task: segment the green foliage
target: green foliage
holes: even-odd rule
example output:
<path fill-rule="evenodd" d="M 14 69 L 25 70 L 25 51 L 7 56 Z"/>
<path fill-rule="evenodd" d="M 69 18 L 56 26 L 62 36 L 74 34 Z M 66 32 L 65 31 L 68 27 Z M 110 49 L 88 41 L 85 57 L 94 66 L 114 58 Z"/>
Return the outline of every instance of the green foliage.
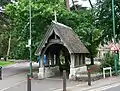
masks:
<path fill-rule="evenodd" d="M 96 5 L 96 12 L 95 10 L 96 14 L 96 23 L 99 28 L 99 29 L 103 30 L 103 37 L 101 37 L 105 40 L 101 42 L 103 42 L 103 43 L 108 41 L 112 39 L 113 37 L 113 26 L 112 22 L 113 24 L 112 17 L 112 0 L 101 0 L 103 1 L 99 0 L 97 4 Z M 115 30 L 117 37 L 116 35 L 116 39 L 120 39 L 120 20 L 119 22 L 120 18 L 119 16 L 120 14 L 120 0 L 114 0 L 115 2 L 115 7 L 114 5 L 115 9 L 115 22 L 116 32 Z"/>
<path fill-rule="evenodd" d="M 29 49 L 27 48 L 26 47 L 29 37 L 29 3 L 28 5 L 29 1 L 27 0 L 19 0 L 18 3 L 10 4 L 8 4 L 5 8 L 5 13 L 10 16 L 11 22 L 12 31 L 10 32 L 12 37 L 12 42 L 11 53 L 10 53 L 12 58 L 18 58 L 22 59 L 29 58 Z M 54 0 L 50 1 L 45 0 L 42 0 L 38 1 L 34 1 L 31 3 L 32 11 L 32 54 L 34 57 L 34 53 L 39 44 L 45 33 L 52 20 L 54 19 L 54 10 L 56 10 L 59 16 L 63 17 L 67 14 L 67 10 L 65 10 L 63 3 L 61 0 L 59 1 Z M 68 14 L 67 16 L 69 16 Z"/>
<path fill-rule="evenodd" d="M 96 28 L 94 24 L 93 23 L 93 18 L 94 18 L 91 10 L 79 10 L 75 12 L 73 11 L 68 12 L 65 7 L 64 2 L 64 0 L 41 0 L 39 1 L 32 1 L 31 6 L 32 6 L 31 10 L 32 8 L 32 53 L 33 57 L 32 58 L 34 57 L 34 53 L 38 46 L 46 31 L 52 20 L 54 20 L 54 10 L 58 11 L 57 12 L 57 21 L 73 28 L 74 31 L 79 37 L 88 49 L 91 54 L 92 57 L 95 57 L 97 52 L 97 48 L 100 42 L 101 34 L 101 33 L 100 29 Z M 20 0 L 16 3 L 12 4 L 8 4 L 5 8 L 5 14 L 9 15 L 9 17 L 11 21 L 11 29 L 10 33 L 12 38 L 11 43 L 11 53 L 10 51 L 11 58 L 17 58 L 24 59 L 29 58 L 29 49 L 27 48 L 26 47 L 29 37 L 29 0 Z"/>
<path fill-rule="evenodd" d="M 96 56 L 97 52 L 97 48 L 100 42 L 100 39 L 102 35 L 101 34 L 101 30 L 97 28 L 96 27 L 93 23 L 93 18 L 94 18 L 90 10 L 89 10 L 85 12 L 83 11 L 79 12 L 83 14 L 79 15 L 80 22 L 78 23 L 79 25 L 80 26 L 76 27 L 75 31 L 78 35 L 89 51 L 92 57 L 94 58 Z"/>
<path fill-rule="evenodd" d="M 0 59 L 0 66 L 6 66 L 12 64 L 14 64 L 14 62 L 8 61 L 1 61 Z"/>
<path fill-rule="evenodd" d="M 111 55 L 109 51 L 108 53 L 106 53 L 104 58 L 102 60 L 101 64 L 101 68 L 106 67 L 110 67 L 114 68 L 114 58 L 112 53 Z"/>

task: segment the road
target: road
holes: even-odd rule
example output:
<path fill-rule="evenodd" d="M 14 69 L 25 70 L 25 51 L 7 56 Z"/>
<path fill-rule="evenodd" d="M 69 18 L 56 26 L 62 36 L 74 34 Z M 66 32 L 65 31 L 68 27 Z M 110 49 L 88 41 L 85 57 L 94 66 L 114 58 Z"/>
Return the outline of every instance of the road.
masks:
<path fill-rule="evenodd" d="M 53 79 L 49 78 L 51 79 L 37 80 L 32 80 L 32 84 L 31 91 L 57 91 L 58 88 L 58 91 L 62 91 L 62 84 L 62 80 L 58 79 L 60 80 L 56 79 L 57 80 Z M 22 82 L 14 86 L 9 88 L 10 89 L 3 90 L 6 91 L 27 91 L 27 84 L 26 83 L 28 82 L 24 81 L 26 82 Z M 101 89 L 91 90 L 93 89 L 89 90 L 81 90 L 79 89 L 79 91 L 116 91 L 120 91 L 120 84 L 119 86 L 108 88 L 110 89 L 103 90 L 105 89 Z M 71 82 L 67 81 L 67 85 L 70 87 L 74 87 L 72 86 L 77 85 L 80 83 L 73 82 L 69 81 Z M 67 90 L 70 91 L 78 91 L 78 90 Z M 60 88 L 61 90 L 59 90 Z"/>
<path fill-rule="evenodd" d="M 120 84 L 119 86 L 113 87 L 109 89 L 105 90 L 106 91 L 120 91 Z"/>
<path fill-rule="evenodd" d="M 27 89 L 27 77 L 26 79 L 27 74 L 29 71 L 29 63 L 27 62 L 23 63 L 21 63 L 14 65 L 11 66 L 3 69 L 3 80 L 0 80 L 0 91 L 26 91 Z M 43 91 L 53 91 L 57 89 L 61 89 L 62 87 L 62 78 L 60 77 L 57 77 L 53 78 L 47 78 L 43 80 L 38 80 L 32 79 L 32 91 L 38 91 L 38 89 L 42 90 Z M 67 86 L 71 86 L 79 84 L 79 82 L 73 81 L 71 81 L 67 80 Z M 34 69 L 38 68 L 38 65 L 34 65 L 33 68 Z"/>
<path fill-rule="evenodd" d="M 6 91 L 4 89 L 11 87 L 16 84 L 17 84 L 26 80 L 26 77 L 29 72 L 29 62 L 21 62 L 23 63 L 18 63 L 5 67 L 3 67 L 2 72 L 2 80 L 0 80 L 0 91 Z M 38 68 L 38 64 L 33 63 L 35 64 L 33 64 L 33 69 L 37 69 Z"/>
<path fill-rule="evenodd" d="M 24 62 L 26 63 L 20 63 L 7 67 L 6 66 L 3 70 L 3 78 L 4 79 L 0 80 L 0 91 L 27 91 L 27 76 L 26 78 L 28 71 L 29 73 L 29 62 Z M 117 81 L 120 79 L 116 78 L 112 77 L 114 78 L 102 79 L 93 83 L 91 87 L 88 86 L 87 83 L 83 82 L 73 81 L 67 80 L 67 85 L 68 89 L 73 89 L 71 90 L 67 90 L 70 91 L 84 91 L 82 90 L 87 91 L 120 91 L 119 89 L 120 87 L 120 81 L 116 83 L 114 83 L 114 80 Z M 32 90 L 30 91 L 62 91 L 62 84 L 63 86 L 62 78 L 60 77 L 56 77 L 52 78 L 47 78 L 43 80 L 38 80 L 34 79 L 30 80 L 32 81 Z M 38 64 L 34 64 L 33 67 L 33 69 L 38 69 Z M 105 83 L 106 83 L 107 80 L 109 84 L 107 85 L 102 84 Z M 109 82 L 113 82 L 112 83 L 111 85 Z M 58 89 L 60 90 L 57 90 Z"/>
<path fill-rule="evenodd" d="M 58 89 L 62 89 L 62 80 L 58 79 L 60 80 L 56 79 L 57 80 L 53 79 L 46 79 L 42 80 L 32 80 L 32 86 L 31 84 L 32 88 L 31 86 L 31 91 L 56 91 Z M 24 81 L 26 82 L 23 82 L 17 85 L 6 90 L 4 91 L 28 91 L 26 90 L 27 88 L 27 84 L 26 83 L 28 82 Z M 72 82 L 67 81 L 67 84 L 70 86 L 75 85 L 80 83 Z"/>
<path fill-rule="evenodd" d="M 23 73 L 28 73 L 29 71 L 29 62 L 21 62 L 23 63 L 18 63 L 11 65 L 7 67 L 4 67 L 2 71 L 3 77 L 4 78 L 5 78 L 16 75 Z M 37 69 L 38 68 L 38 64 L 34 63 L 33 65 L 33 69 Z"/>

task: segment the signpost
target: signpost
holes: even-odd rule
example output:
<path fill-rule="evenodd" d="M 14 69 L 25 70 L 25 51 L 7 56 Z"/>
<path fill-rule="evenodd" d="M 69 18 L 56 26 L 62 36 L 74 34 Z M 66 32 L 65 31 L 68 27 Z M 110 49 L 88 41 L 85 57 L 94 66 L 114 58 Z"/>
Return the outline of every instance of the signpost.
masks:
<path fill-rule="evenodd" d="M 117 76 L 117 69 L 118 71 L 117 67 L 118 69 L 117 65 L 118 61 L 118 57 L 116 52 L 115 50 L 114 57 L 114 61 L 115 73 Z"/>
<path fill-rule="evenodd" d="M 111 51 L 115 52 L 114 53 L 114 67 L 115 75 L 117 75 L 118 67 L 118 53 L 119 47 L 118 49 L 117 45 L 114 44 L 112 48 L 111 47 Z"/>
<path fill-rule="evenodd" d="M 40 66 L 40 56 L 37 56 L 37 63 L 39 63 L 39 68 Z"/>
<path fill-rule="evenodd" d="M 47 59 L 46 61 L 46 55 L 44 55 L 44 61 L 43 59 L 44 69 L 44 79 L 45 77 L 45 66 L 47 62 L 46 63 Z"/>
<path fill-rule="evenodd" d="M 119 63 L 118 61 L 120 67 L 120 49 L 119 51 Z"/>
<path fill-rule="evenodd" d="M 30 38 L 28 43 L 29 45 L 30 57 L 30 76 L 32 77 L 33 76 L 32 73 L 32 59 L 31 55 L 32 57 L 31 44 L 31 0 L 29 0 L 29 26 L 30 32 L 29 30 Z"/>
<path fill-rule="evenodd" d="M 44 62 L 43 62 L 45 66 L 46 62 L 46 55 L 44 55 Z"/>
<path fill-rule="evenodd" d="M 114 41 L 115 46 L 116 45 L 115 32 L 115 11 L 114 0 L 112 0 L 112 12 L 113 24 L 113 29 Z M 115 73 L 117 76 L 117 65 L 116 52 L 114 52 L 114 61 Z"/>

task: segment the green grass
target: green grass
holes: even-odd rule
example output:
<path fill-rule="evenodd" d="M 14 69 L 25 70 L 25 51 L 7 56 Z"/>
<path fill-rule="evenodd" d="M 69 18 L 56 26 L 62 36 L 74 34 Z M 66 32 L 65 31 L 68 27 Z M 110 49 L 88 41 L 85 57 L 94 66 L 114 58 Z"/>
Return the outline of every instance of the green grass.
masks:
<path fill-rule="evenodd" d="M 0 66 L 6 66 L 12 64 L 14 64 L 14 62 L 8 61 L 1 61 L 0 59 Z"/>

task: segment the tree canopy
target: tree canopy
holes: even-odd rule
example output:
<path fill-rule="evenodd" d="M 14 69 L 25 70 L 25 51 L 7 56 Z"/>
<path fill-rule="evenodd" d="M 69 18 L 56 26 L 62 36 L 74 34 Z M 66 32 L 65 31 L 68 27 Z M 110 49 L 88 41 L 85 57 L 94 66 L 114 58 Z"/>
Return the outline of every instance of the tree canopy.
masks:
<path fill-rule="evenodd" d="M 34 57 L 34 53 L 36 49 L 44 35 L 46 31 L 52 20 L 54 20 L 54 11 L 58 12 L 57 13 L 57 21 L 71 27 L 76 34 L 78 35 L 81 40 L 89 50 L 91 59 L 92 59 L 96 56 L 97 52 L 97 49 L 99 45 L 104 39 L 109 38 L 109 41 L 112 37 L 112 34 L 114 33 L 111 33 L 112 29 L 111 4 L 110 0 L 98 0 L 97 4 L 96 5 L 92 5 L 91 0 L 89 0 L 90 4 L 92 8 L 88 9 L 87 8 L 83 8 L 80 6 L 76 10 L 74 5 L 69 12 L 67 8 L 66 10 L 66 6 L 68 2 L 67 0 L 32 0 L 31 4 L 32 14 L 32 54 Z M 9 38 L 11 37 L 11 46 L 10 57 L 13 58 L 17 58 L 24 59 L 29 58 L 29 51 L 26 47 L 29 37 L 29 0 L 19 0 L 15 3 L 11 3 L 5 6 L 5 14 L 10 18 L 8 18 L 10 21 L 10 28 L 7 36 L 10 36 Z M 119 37 L 119 5 L 119 1 L 116 1 L 115 7 L 116 6 L 115 10 L 116 14 L 116 27 L 117 37 Z"/>
<path fill-rule="evenodd" d="M 104 41 L 102 42 L 106 41 L 106 42 L 110 40 L 112 40 L 113 36 L 113 30 L 112 26 L 113 28 L 112 13 L 112 0 L 98 0 L 98 3 L 96 5 L 96 23 L 99 28 L 99 29 L 103 30 L 103 35 Z M 118 0 L 114 0 L 115 2 L 114 9 L 115 7 L 115 22 L 116 32 L 115 30 L 116 34 L 116 39 L 120 39 L 120 30 L 119 32 L 120 28 L 120 1 Z"/>

